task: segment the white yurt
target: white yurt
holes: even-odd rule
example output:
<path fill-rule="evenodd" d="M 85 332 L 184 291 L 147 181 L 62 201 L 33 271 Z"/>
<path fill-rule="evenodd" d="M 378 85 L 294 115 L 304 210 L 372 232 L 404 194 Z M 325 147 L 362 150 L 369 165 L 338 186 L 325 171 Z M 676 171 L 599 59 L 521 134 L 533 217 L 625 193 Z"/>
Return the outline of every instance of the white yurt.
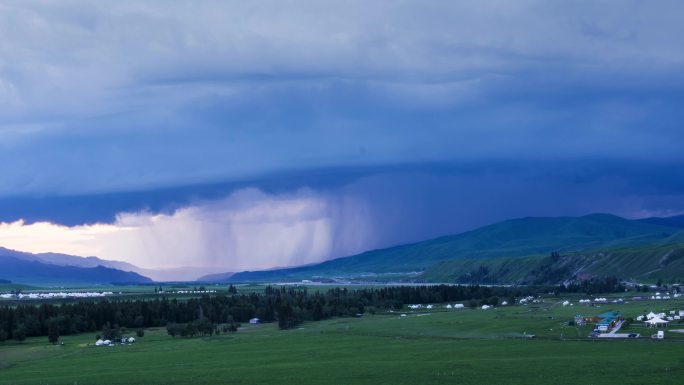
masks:
<path fill-rule="evenodd" d="M 104 345 L 104 341 L 102 339 L 98 339 L 95 344 L 96 346 L 100 346 Z"/>
<path fill-rule="evenodd" d="M 660 317 L 655 317 L 650 319 L 645 322 L 647 326 L 652 327 L 667 326 L 667 325 L 669 321 L 661 319 Z"/>

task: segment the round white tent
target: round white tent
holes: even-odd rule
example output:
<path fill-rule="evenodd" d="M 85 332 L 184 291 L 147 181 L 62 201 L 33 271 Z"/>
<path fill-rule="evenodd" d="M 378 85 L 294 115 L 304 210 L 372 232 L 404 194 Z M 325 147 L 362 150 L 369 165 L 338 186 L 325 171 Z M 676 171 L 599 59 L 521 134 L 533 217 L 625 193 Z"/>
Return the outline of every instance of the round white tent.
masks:
<path fill-rule="evenodd" d="M 660 317 L 655 317 L 645 321 L 646 326 L 650 327 L 667 326 L 667 325 L 669 321 L 661 319 Z"/>

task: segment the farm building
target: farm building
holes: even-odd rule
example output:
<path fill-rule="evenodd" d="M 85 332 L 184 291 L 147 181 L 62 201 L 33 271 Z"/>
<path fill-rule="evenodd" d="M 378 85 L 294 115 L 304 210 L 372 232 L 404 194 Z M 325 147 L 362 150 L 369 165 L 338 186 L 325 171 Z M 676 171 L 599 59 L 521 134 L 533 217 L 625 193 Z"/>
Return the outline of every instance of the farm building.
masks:
<path fill-rule="evenodd" d="M 608 311 L 610 312 L 603 313 L 595 317 L 584 317 L 585 322 L 596 322 L 596 329 L 600 332 L 607 332 L 612 329 L 621 318 L 618 317 L 619 313 L 612 311 Z"/>

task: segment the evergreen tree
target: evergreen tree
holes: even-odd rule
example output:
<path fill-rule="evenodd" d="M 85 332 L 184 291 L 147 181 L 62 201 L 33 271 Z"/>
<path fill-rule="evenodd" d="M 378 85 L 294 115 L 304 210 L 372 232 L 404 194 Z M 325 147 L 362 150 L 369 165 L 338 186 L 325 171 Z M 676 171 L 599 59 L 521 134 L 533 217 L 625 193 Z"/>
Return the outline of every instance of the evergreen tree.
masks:
<path fill-rule="evenodd" d="M 59 326 L 56 319 L 52 318 L 52 319 L 48 320 L 48 339 L 49 343 L 54 344 L 58 342 L 59 338 Z"/>
<path fill-rule="evenodd" d="M 23 324 L 19 324 L 12 334 L 14 339 L 20 342 L 24 341 L 26 338 L 26 329 L 24 325 Z"/>

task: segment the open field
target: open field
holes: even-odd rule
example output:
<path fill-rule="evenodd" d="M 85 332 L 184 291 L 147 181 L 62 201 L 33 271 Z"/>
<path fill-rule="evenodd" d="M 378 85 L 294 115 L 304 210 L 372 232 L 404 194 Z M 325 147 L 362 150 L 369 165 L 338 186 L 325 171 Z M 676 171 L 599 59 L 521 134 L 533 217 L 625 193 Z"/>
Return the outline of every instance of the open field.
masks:
<path fill-rule="evenodd" d="M 684 334 L 666 332 L 666 340 L 598 340 L 586 338 L 592 328 L 566 325 L 575 314 L 592 315 L 615 309 L 629 318 L 650 310 L 658 312 L 683 307 L 683 301 L 635 302 L 617 305 L 561 307 L 559 299 L 549 298 L 544 303 L 484 310 L 446 310 L 440 307 L 432 310 L 398 312 L 306 323 L 296 330 L 281 331 L 273 324 L 245 326 L 236 334 L 190 339 L 173 339 L 162 329 L 149 329 L 139 343 L 127 346 L 93 347 L 94 333 L 63 337 L 64 346 L 48 346 L 46 338 L 31 338 L 21 344 L 11 341 L 0 344 L 0 384 L 204 384 L 223 383 L 246 384 L 315 384 L 328 383 L 351 384 L 470 384 L 497 383 L 520 384 L 540 383 L 637 384 L 679 384 L 684 373 Z M 648 336 L 652 332 L 639 324 L 622 330 Z M 523 334 L 535 334 L 537 339 L 522 338 Z"/>

